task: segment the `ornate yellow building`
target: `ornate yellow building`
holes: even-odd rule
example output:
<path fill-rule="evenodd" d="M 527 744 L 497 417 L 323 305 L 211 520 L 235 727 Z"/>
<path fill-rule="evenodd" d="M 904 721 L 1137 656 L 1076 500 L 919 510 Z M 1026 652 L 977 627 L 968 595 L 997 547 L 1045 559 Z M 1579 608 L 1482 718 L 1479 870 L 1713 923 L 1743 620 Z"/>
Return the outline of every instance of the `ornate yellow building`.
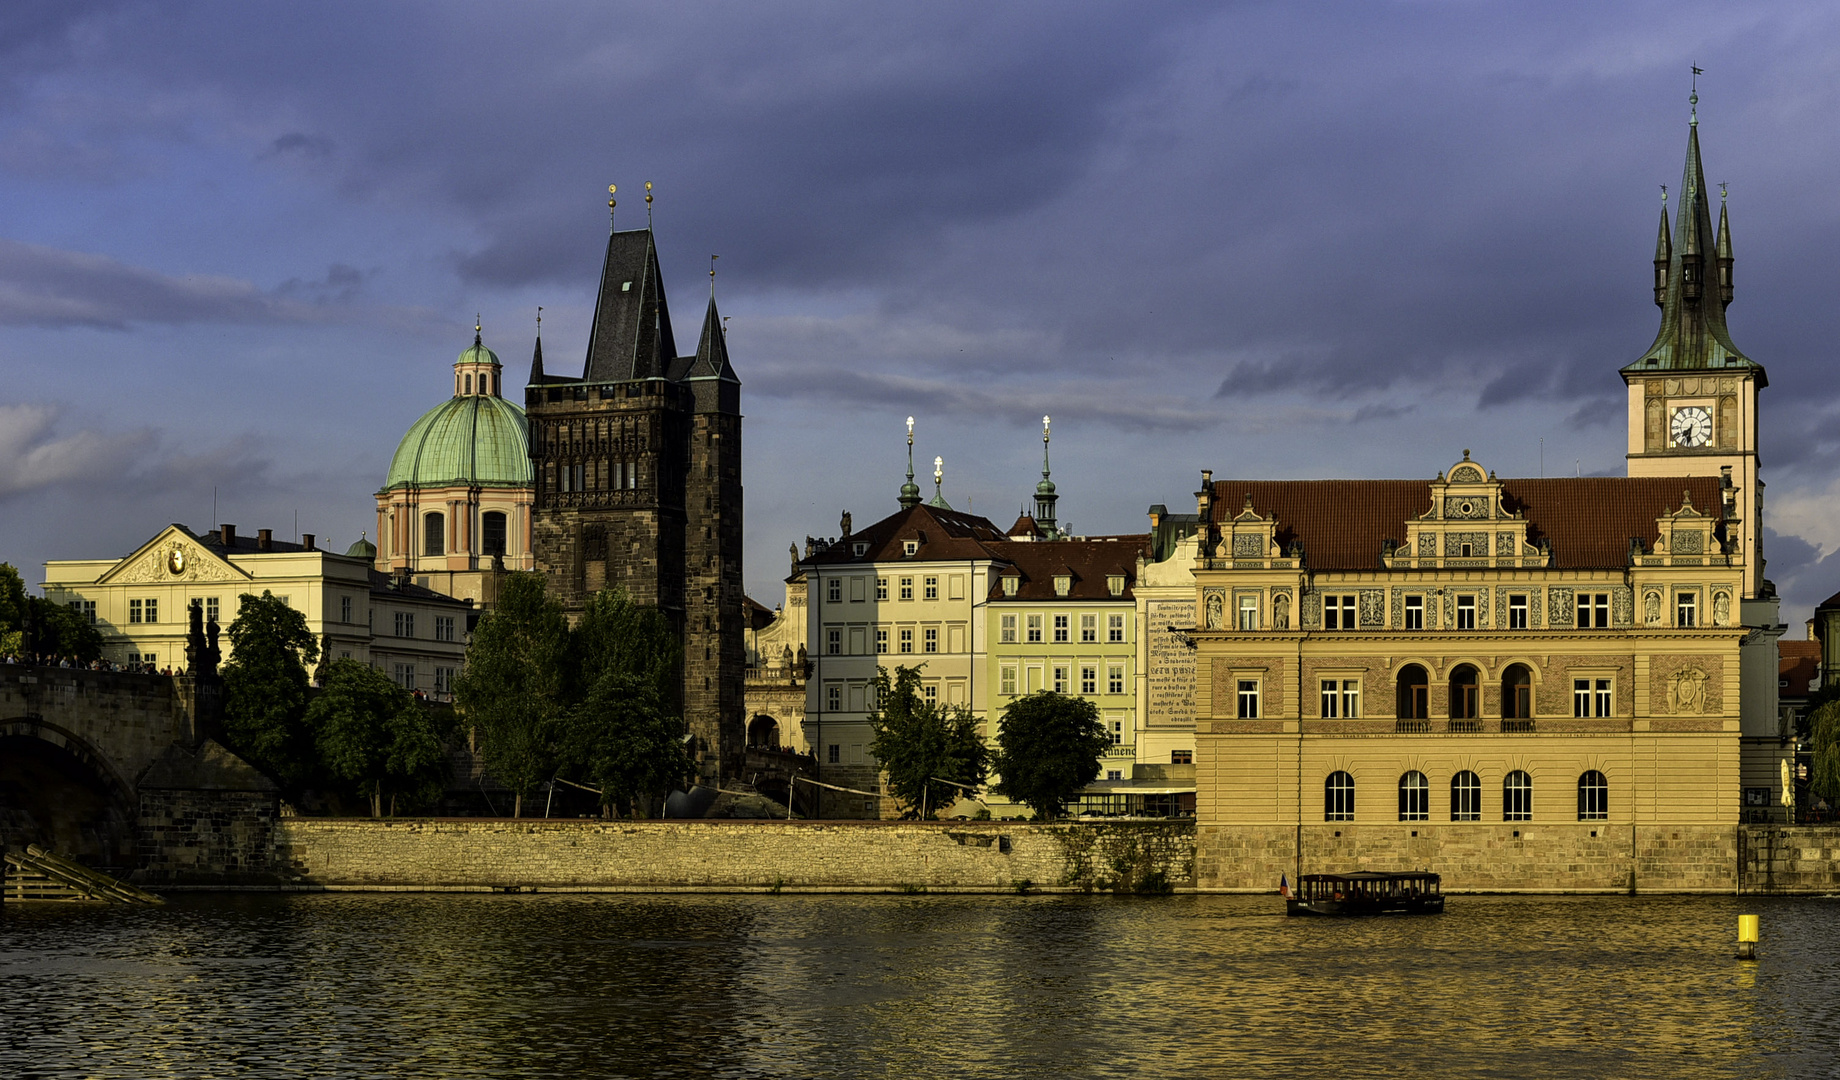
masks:
<path fill-rule="evenodd" d="M 1674 229 L 1663 215 L 1654 286 L 1663 321 L 1654 346 L 1621 372 L 1630 390 L 1628 478 L 1500 479 L 1468 454 L 1431 481 L 1214 481 L 1207 472 L 1196 502 L 1202 529 L 1194 574 L 1199 877 L 1205 888 L 1272 889 L 1282 874 L 1369 869 L 1433 869 L 1453 888 L 1722 890 L 1733 887 L 1741 775 L 1775 768 L 1776 604 L 1760 560 L 1756 395 L 1765 373 L 1731 344 L 1723 316 L 1732 295 L 1730 230 L 1723 207 L 1715 241 L 1694 121 Z M 1742 729 L 1753 720 L 1772 737 L 1741 744 Z"/>

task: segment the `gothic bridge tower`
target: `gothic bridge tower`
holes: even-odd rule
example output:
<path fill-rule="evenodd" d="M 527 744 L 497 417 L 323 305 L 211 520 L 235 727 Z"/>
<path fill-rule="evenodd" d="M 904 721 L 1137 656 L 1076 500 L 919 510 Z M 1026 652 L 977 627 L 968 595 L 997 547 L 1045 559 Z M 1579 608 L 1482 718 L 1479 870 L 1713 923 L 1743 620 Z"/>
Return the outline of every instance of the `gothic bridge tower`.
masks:
<path fill-rule="evenodd" d="M 602 586 L 622 585 L 637 602 L 658 607 L 682 633 L 684 660 L 681 707 L 706 777 L 739 775 L 745 736 L 745 656 L 743 587 L 740 384 L 729 359 L 712 289 L 698 346 L 691 356 L 678 356 L 652 230 L 611 232 L 584 367 L 580 378 L 545 373 L 539 338 L 525 395 L 535 479 L 532 546 L 534 563 L 573 617 Z"/>
<path fill-rule="evenodd" d="M 1723 186 L 1716 234 L 1698 145 L 1697 93 L 1692 96 L 1686 160 L 1671 232 L 1664 192 L 1654 265 L 1654 298 L 1662 313 L 1657 338 L 1640 358 L 1620 370 L 1628 389 L 1628 476 L 1707 476 L 1720 478 L 1724 484 L 1727 520 L 1742 548 L 1745 566 L 1744 596 L 1756 597 L 1764 584 L 1761 545 L 1762 482 L 1759 476 L 1758 391 L 1769 384 L 1763 367 L 1732 344 L 1725 313 L 1734 296 L 1732 246 Z"/>

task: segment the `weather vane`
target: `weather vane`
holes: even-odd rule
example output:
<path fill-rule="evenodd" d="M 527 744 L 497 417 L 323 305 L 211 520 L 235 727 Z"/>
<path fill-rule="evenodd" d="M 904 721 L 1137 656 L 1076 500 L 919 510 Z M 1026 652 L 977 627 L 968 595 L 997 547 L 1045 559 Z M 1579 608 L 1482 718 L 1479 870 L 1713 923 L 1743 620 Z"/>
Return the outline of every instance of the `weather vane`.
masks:
<path fill-rule="evenodd" d="M 536 310 L 537 312 L 536 317 L 537 335 L 540 339 L 541 331 L 541 323 L 543 307 L 539 305 Z"/>

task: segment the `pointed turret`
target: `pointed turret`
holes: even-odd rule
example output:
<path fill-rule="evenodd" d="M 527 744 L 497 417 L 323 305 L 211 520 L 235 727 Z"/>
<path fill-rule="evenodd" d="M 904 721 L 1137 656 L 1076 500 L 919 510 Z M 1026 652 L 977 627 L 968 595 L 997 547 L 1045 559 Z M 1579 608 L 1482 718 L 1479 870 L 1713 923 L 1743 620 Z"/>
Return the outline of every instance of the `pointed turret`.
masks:
<path fill-rule="evenodd" d="M 1049 448 L 1050 435 L 1049 431 L 1050 417 L 1043 415 L 1043 435 L 1044 453 L 1042 479 L 1037 485 L 1035 502 L 1036 508 L 1034 518 L 1046 539 L 1056 538 L 1056 505 L 1058 497 L 1050 475 Z"/>
<path fill-rule="evenodd" d="M 1667 217 L 1666 192 L 1664 187 L 1654 265 L 1654 298 L 1657 306 L 1665 306 L 1669 270 L 1672 257 L 1672 246 Z"/>
<path fill-rule="evenodd" d="M 535 342 L 529 379 L 527 385 L 541 385 L 545 380 L 545 374 L 543 366 L 542 349 L 539 321 L 539 330 Z"/>
<path fill-rule="evenodd" d="M 738 413 L 740 383 L 730 363 L 723 326 L 712 290 L 696 354 L 685 376 L 685 381 L 691 385 L 696 396 L 698 412 Z"/>
<path fill-rule="evenodd" d="M 1722 304 L 1729 305 L 1733 298 L 1733 287 L 1732 274 L 1733 260 L 1729 229 L 1728 210 L 1725 201 L 1726 194 L 1721 184 L 1721 209 L 1715 253 L 1717 266 L 1720 300 Z"/>
<path fill-rule="evenodd" d="M 914 481 L 913 456 L 913 437 L 914 419 L 911 415 L 907 420 L 907 463 L 906 482 L 900 487 L 899 505 L 905 510 L 918 506 L 922 501 L 919 487 Z"/>
<path fill-rule="evenodd" d="M 936 490 L 935 497 L 928 502 L 929 506 L 941 509 L 951 510 L 950 504 L 943 498 L 942 490 L 943 478 L 943 456 L 936 456 L 934 475 Z"/>
<path fill-rule="evenodd" d="M 582 379 L 598 383 L 665 377 L 673 360 L 677 357 L 653 235 L 649 229 L 610 233 Z"/>
<path fill-rule="evenodd" d="M 1721 211 L 1721 231 L 1714 232 L 1698 137 L 1695 94 L 1677 210 L 1670 245 L 1665 220 L 1657 240 L 1655 297 L 1662 308 L 1661 324 L 1653 344 L 1638 360 L 1623 369 L 1627 373 L 1662 370 L 1688 371 L 1747 368 L 1757 371 L 1762 386 L 1762 368 L 1743 354 L 1731 341 L 1724 314 L 1730 295 L 1729 240 L 1726 215 Z M 1665 252 L 1665 278 L 1661 274 Z"/>

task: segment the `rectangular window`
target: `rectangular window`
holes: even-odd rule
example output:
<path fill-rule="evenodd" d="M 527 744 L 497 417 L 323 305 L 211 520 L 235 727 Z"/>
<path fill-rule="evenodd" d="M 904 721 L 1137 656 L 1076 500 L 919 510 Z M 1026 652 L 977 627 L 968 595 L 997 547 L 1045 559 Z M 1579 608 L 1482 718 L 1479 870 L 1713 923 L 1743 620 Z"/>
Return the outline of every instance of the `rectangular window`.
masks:
<path fill-rule="evenodd" d="M 139 599 L 131 599 L 129 602 L 129 620 L 130 624 L 138 624 L 143 622 L 143 601 Z"/>
<path fill-rule="evenodd" d="M 1121 614 L 1108 614 L 1108 624 L 1107 639 L 1109 643 L 1123 643 L 1125 639 L 1125 615 Z"/>
<path fill-rule="evenodd" d="M 899 579 L 899 599 L 903 601 L 909 601 L 914 598 L 913 585 L 913 577 L 903 577 Z"/>
<path fill-rule="evenodd" d="M 842 578 L 832 578 L 827 581 L 827 601 L 831 603 L 840 603 L 842 599 Z"/>
<path fill-rule="evenodd" d="M 219 620 L 220 599 L 216 597 L 209 597 L 204 600 L 205 616 L 207 622 Z M 348 605 L 350 598 L 345 598 Z M 346 621 L 350 622 L 349 617 Z"/>
<path fill-rule="evenodd" d="M 899 652 L 903 654 L 911 654 L 914 650 L 913 630 L 909 628 L 904 628 L 899 631 Z"/>
<path fill-rule="evenodd" d="M 841 683 L 827 685 L 826 689 L 827 699 L 827 710 L 833 712 L 840 712 L 843 708 L 843 697 L 844 689 Z"/>
<path fill-rule="evenodd" d="M 1594 691 L 1595 715 L 1601 717 L 1607 717 L 1613 714 L 1613 700 L 1611 679 L 1595 679 Z"/>
<path fill-rule="evenodd" d="M 1080 670 L 1080 692 L 1084 695 L 1091 695 L 1097 693 L 1097 666 L 1083 665 Z"/>
<path fill-rule="evenodd" d="M 1112 746 L 1118 746 L 1123 744 L 1123 721 L 1113 720 L 1110 725 L 1111 729 L 1110 736 Z M 1116 776 L 1107 778 L 1122 779 L 1122 770 L 1119 770 Z"/>
<path fill-rule="evenodd" d="M 1000 642 L 1007 644 L 1017 642 L 1017 616 L 1013 614 L 1005 614 L 1001 616 Z"/>
<path fill-rule="evenodd" d="M 884 577 L 877 577 L 875 595 L 877 601 L 884 601 L 888 599 L 888 590 L 887 579 Z"/>
<path fill-rule="evenodd" d="M 1594 716 L 1593 707 L 1593 694 L 1592 679 L 1574 679 L 1574 717 L 1586 718 Z"/>
<path fill-rule="evenodd" d="M 922 690 L 923 694 L 923 700 L 929 704 L 936 704 L 938 697 L 938 685 L 930 683 L 923 686 Z"/>
<path fill-rule="evenodd" d="M 159 600 L 150 598 L 144 601 L 145 622 L 150 624 L 159 622 L 158 609 Z"/>
<path fill-rule="evenodd" d="M 438 666 L 433 669 L 434 681 L 434 688 L 437 693 L 451 693 L 454 673 L 453 668 Z"/>
<path fill-rule="evenodd" d="M 1015 696 L 1017 692 L 1017 668 L 1013 665 L 1004 665 L 1000 670 L 1000 693 L 1007 696 Z"/>
<path fill-rule="evenodd" d="M 413 612 L 395 612 L 394 616 L 395 636 L 402 638 L 411 638 L 415 636 L 415 618 Z"/>
<path fill-rule="evenodd" d="M 1609 593 L 1586 593 L 1580 592 L 1576 597 L 1577 624 L 1578 628 L 1609 628 Z"/>
<path fill-rule="evenodd" d="M 1696 594 L 1688 592 L 1677 593 L 1677 612 L 1676 625 L 1680 628 L 1691 628 L 1696 626 Z M 154 601 L 148 601 L 150 612 Z M 147 621 L 151 622 L 155 621 L 150 614 Z"/>
<path fill-rule="evenodd" d="M 1097 643 L 1098 639 L 1097 620 L 1097 614 L 1083 614 L 1080 618 L 1080 643 Z"/>
<path fill-rule="evenodd" d="M 352 598 L 348 596 L 340 597 L 340 622 L 345 623 L 352 623 Z"/>
<path fill-rule="evenodd" d="M 1327 719 L 1340 717 L 1340 681 L 1333 679 L 1321 680 L 1321 717 Z"/>
<path fill-rule="evenodd" d="M 1342 710 L 1344 718 L 1357 718 L 1361 715 L 1360 704 L 1360 681 L 1356 679 L 1342 680 Z"/>
<path fill-rule="evenodd" d="M 1357 628 L 1356 613 L 1356 597 L 1352 595 L 1332 595 L 1324 597 L 1324 630 L 1351 630 Z"/>
<path fill-rule="evenodd" d="M 95 608 L 95 602 L 87 600 L 76 600 L 69 602 L 69 607 L 77 613 L 79 617 L 91 624 L 96 623 Z"/>
<path fill-rule="evenodd" d="M 435 616 L 435 640 L 450 642 L 455 641 L 455 618 L 450 616 Z"/>
<path fill-rule="evenodd" d="M 841 760 L 841 744 L 831 744 L 828 746 L 827 761 L 830 764 L 840 764 Z"/>
<path fill-rule="evenodd" d="M 843 651 L 843 644 L 842 628 L 827 628 L 827 655 L 841 655 Z"/>
<path fill-rule="evenodd" d="M 413 664 L 397 663 L 393 665 L 394 680 L 398 686 L 405 690 L 415 690 L 416 671 Z"/>
<path fill-rule="evenodd" d="M 878 654 L 886 654 L 888 651 L 888 632 L 886 628 L 878 628 L 875 632 L 875 652 Z"/>
<path fill-rule="evenodd" d="M 1171 764 L 1182 765 L 1193 764 L 1193 750 L 1180 749 L 1171 751 Z"/>
<path fill-rule="evenodd" d="M 1107 674 L 1107 693 L 1116 695 L 1125 693 L 1124 672 L 1124 666 L 1120 664 L 1108 665 Z"/>
<path fill-rule="evenodd" d="M 1041 643 L 1043 639 L 1043 616 L 1039 614 L 1029 614 L 1027 618 L 1027 643 Z"/>
<path fill-rule="evenodd" d="M 925 653 L 933 654 L 938 652 L 938 628 L 928 627 L 923 630 L 923 649 Z"/>
<path fill-rule="evenodd" d="M 1508 629 L 1515 630 L 1524 630 L 1529 628 L 1529 607 L 1528 596 L 1524 594 L 1511 594 L 1508 599 Z"/>
<path fill-rule="evenodd" d="M 1404 601 L 1404 629 L 1411 630 L 1422 630 L 1424 626 L 1424 601 L 1422 596 L 1407 596 Z"/>
<path fill-rule="evenodd" d="M 1248 595 L 1239 598 L 1238 615 L 1238 626 L 1241 631 L 1252 631 L 1258 629 L 1258 597 Z"/>
<path fill-rule="evenodd" d="M 936 600 L 938 597 L 938 580 L 937 576 L 926 576 L 923 583 L 924 591 L 924 599 L 929 600 Z"/>
<path fill-rule="evenodd" d="M 1058 643 L 1068 643 L 1070 639 L 1070 616 L 1058 614 L 1053 617 L 1053 642 Z"/>
<path fill-rule="evenodd" d="M 1064 694 L 1068 692 L 1068 668 L 1064 666 L 1055 666 L 1052 671 L 1053 679 L 1052 689 L 1056 694 Z"/>
<path fill-rule="evenodd" d="M 1237 680 L 1237 716 L 1243 719 L 1256 719 L 1259 715 L 1259 702 L 1260 688 L 1258 680 Z"/>
<path fill-rule="evenodd" d="M 1476 626 L 1476 598 L 1472 595 L 1456 597 L 1455 614 L 1456 630 L 1474 630 Z"/>

